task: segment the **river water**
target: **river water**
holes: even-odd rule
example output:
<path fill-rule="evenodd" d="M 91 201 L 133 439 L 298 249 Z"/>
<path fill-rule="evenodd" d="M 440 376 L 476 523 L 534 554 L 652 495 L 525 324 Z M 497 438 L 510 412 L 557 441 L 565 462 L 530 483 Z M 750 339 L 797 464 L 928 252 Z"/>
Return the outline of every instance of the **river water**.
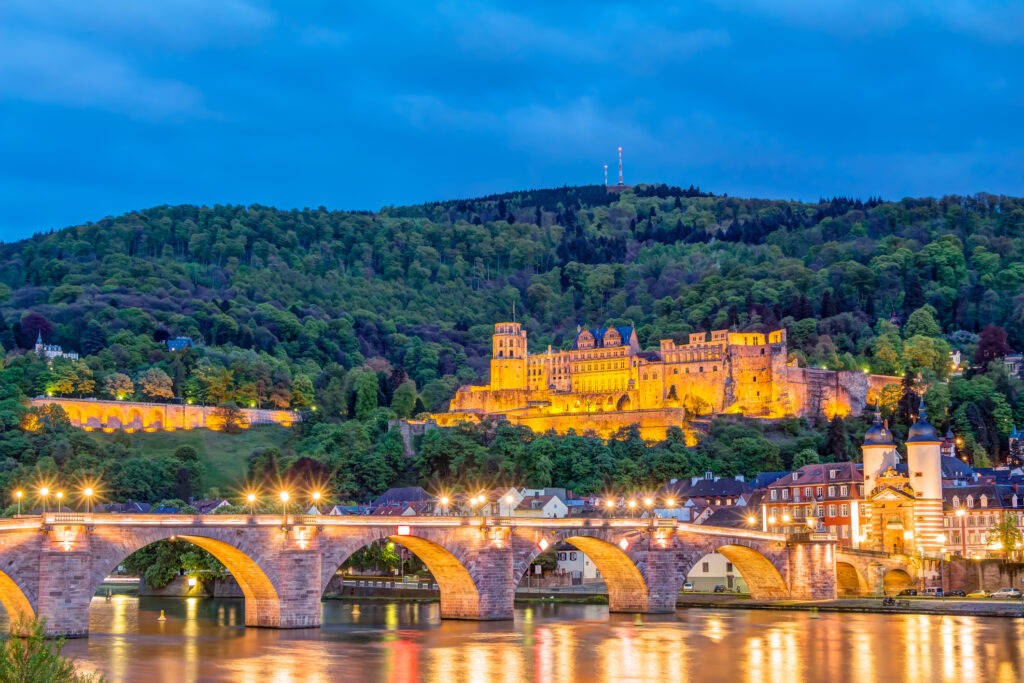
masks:
<path fill-rule="evenodd" d="M 426 681 L 439 683 L 557 681 L 561 683 L 647 681 L 803 682 L 898 681 L 1019 683 L 1024 680 L 1024 619 L 967 617 L 689 609 L 662 616 L 609 615 L 603 606 L 553 605 L 519 606 L 513 623 L 440 621 L 437 603 L 324 602 L 324 626 L 320 629 L 282 631 L 244 628 L 242 600 L 137 598 L 117 595 L 110 603 L 96 598 L 90 612 L 90 638 L 68 642 L 64 650 L 85 668 L 103 672 L 112 683 L 135 682 L 251 681 L 280 683 L 328 681 Z M 168 619 L 157 621 L 162 609 Z"/>

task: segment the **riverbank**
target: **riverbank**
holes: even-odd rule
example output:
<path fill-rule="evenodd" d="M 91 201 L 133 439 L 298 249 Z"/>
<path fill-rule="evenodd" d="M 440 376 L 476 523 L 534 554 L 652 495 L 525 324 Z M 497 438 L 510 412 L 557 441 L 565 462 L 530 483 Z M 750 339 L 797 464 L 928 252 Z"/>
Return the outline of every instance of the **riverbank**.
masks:
<path fill-rule="evenodd" d="M 981 599 L 915 598 L 900 598 L 897 606 L 883 607 L 881 598 L 852 598 L 816 601 L 791 601 L 787 600 L 767 601 L 753 600 L 746 596 L 724 595 L 684 595 L 677 600 L 677 609 L 728 609 L 854 613 L 947 615 L 954 616 L 976 616 L 1010 618 L 1024 618 L 1024 604 L 1020 601 Z"/>

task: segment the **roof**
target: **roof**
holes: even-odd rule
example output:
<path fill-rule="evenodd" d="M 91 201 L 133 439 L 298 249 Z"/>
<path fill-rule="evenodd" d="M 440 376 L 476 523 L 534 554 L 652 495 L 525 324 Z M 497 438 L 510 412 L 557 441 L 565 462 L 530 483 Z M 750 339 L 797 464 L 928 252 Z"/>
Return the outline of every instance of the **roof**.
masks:
<path fill-rule="evenodd" d="M 716 509 L 705 519 L 700 523 L 704 525 L 737 528 L 751 528 L 747 518 L 755 513 L 750 508 L 738 506 L 731 506 Z"/>
<path fill-rule="evenodd" d="M 876 407 L 873 422 L 870 428 L 866 431 L 863 443 L 864 446 L 895 446 L 892 435 L 887 425 L 882 422 L 880 410 Z"/>
<path fill-rule="evenodd" d="M 625 346 L 630 345 L 632 337 L 634 333 L 634 327 L 630 324 L 629 326 L 613 327 L 606 327 L 591 329 L 584 327 L 578 331 L 572 345 L 572 349 L 579 349 L 578 341 L 581 334 L 585 331 L 589 332 L 595 339 L 594 348 L 601 348 L 605 346 L 604 342 L 604 338 L 607 332 L 611 329 L 615 329 L 619 334 L 623 342 L 614 346 Z"/>
<path fill-rule="evenodd" d="M 789 474 L 798 476 L 795 480 L 790 476 L 783 477 L 770 484 L 769 488 L 810 485 L 815 484 L 844 483 L 860 483 L 864 478 L 859 464 L 848 462 L 838 462 L 836 463 L 810 464 L 800 468 Z M 832 469 L 837 471 L 834 479 L 829 473 Z"/>
<path fill-rule="evenodd" d="M 940 441 L 940 437 L 934 426 L 930 424 L 927 418 L 925 401 L 922 396 L 920 404 L 918 421 L 909 429 L 906 443 L 925 442 L 935 442 Z"/>
<path fill-rule="evenodd" d="M 220 499 L 218 500 L 202 500 L 193 502 L 192 506 L 196 508 L 199 514 L 208 514 L 219 508 L 230 504 L 228 500 Z"/>
<path fill-rule="evenodd" d="M 411 502 L 429 500 L 433 500 L 433 497 L 421 487 L 416 486 L 412 487 L 390 488 L 373 501 L 372 508 L 390 503 L 405 502 Z"/>
<path fill-rule="evenodd" d="M 182 350 L 191 347 L 195 347 L 190 337 L 177 337 L 173 339 L 168 339 L 166 343 L 169 350 L 174 351 Z"/>

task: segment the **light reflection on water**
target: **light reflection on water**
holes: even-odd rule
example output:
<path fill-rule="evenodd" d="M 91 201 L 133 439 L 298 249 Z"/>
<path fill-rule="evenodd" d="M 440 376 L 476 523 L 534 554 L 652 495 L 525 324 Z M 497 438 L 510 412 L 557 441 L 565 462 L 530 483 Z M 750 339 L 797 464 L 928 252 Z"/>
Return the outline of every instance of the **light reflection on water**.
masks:
<path fill-rule="evenodd" d="M 279 683 L 327 681 L 364 681 L 452 683 L 550 681 L 655 681 L 669 683 L 710 680 L 813 682 L 933 681 L 949 683 L 978 680 L 1005 683 L 1024 681 L 1024 620 L 941 616 L 748 611 L 685 610 L 662 616 L 610 615 L 600 606 L 530 606 L 517 610 L 515 622 L 441 622 L 437 604 L 325 602 L 323 629 L 284 631 L 245 629 L 242 600 L 179 600 L 115 596 L 111 602 L 95 599 L 90 614 L 91 638 L 68 642 L 64 650 L 88 669 L 99 669 L 113 682 L 253 681 Z M 157 621 L 161 609 L 168 620 Z"/>

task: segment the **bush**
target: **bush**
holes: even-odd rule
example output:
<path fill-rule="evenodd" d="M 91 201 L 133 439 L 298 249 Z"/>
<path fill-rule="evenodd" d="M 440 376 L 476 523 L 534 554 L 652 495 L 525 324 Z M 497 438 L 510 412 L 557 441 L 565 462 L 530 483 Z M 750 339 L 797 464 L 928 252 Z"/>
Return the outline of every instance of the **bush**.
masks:
<path fill-rule="evenodd" d="M 64 639 L 50 640 L 44 636 L 44 621 L 18 620 L 12 627 L 13 632 L 24 634 L 24 637 L 13 637 L 4 642 L 0 648 L 0 683 L 100 683 L 105 680 L 101 675 L 78 672 L 73 661 L 61 655 L 61 650 L 64 644 Z"/>

